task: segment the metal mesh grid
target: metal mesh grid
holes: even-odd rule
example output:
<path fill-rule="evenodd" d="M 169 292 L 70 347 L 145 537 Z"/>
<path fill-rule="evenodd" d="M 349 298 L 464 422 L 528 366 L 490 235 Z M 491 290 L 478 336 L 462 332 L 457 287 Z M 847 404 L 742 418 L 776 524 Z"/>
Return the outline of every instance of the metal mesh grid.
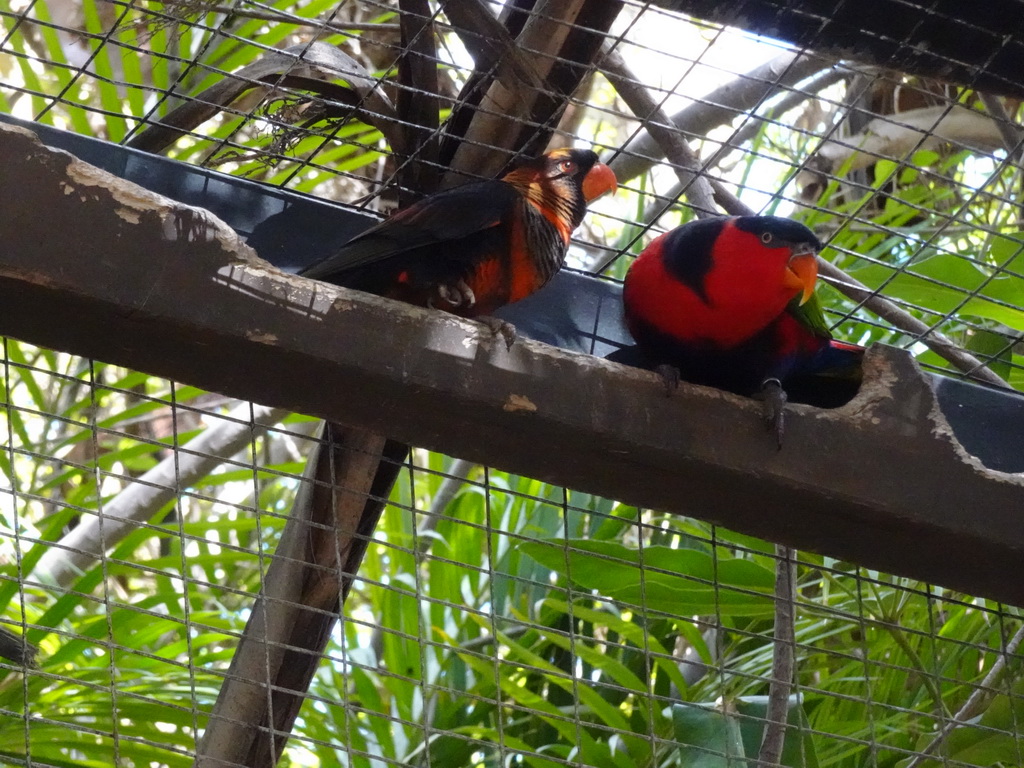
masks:
<path fill-rule="evenodd" d="M 406 460 L 292 731 L 271 735 L 287 745 L 282 765 L 754 765 L 772 672 L 775 551 L 769 544 L 694 520 L 634 508 L 416 449 Z M 650 237 L 694 215 L 684 203 L 703 179 L 725 182 L 755 210 L 798 216 L 828 239 L 827 259 L 867 286 L 867 297 L 843 292 L 843 276 L 823 291 L 829 319 L 839 337 L 907 346 L 925 366 L 960 376 L 927 342 L 944 333 L 1017 388 L 1024 380 L 1018 345 L 1024 314 L 1024 268 L 1019 258 L 1019 102 L 930 79 L 803 51 L 649 5 L 627 3 L 603 37 L 629 70 L 590 61 L 573 95 L 541 88 L 570 108 L 515 121 L 556 144 L 592 142 L 612 158 L 624 192 L 593 207 L 572 251 L 570 267 L 616 280 Z M 10 340 L 4 346 L 5 391 L 0 600 L 5 624 L 41 647 L 36 666 L 2 663 L 0 754 L 11 765 L 191 765 L 263 582 L 275 559 L 310 450 L 318 443 L 315 421 Z M 371 95 L 384 89 L 388 105 L 425 92 L 407 84 L 396 62 L 404 47 L 397 7 L 384 3 L 72 3 L 26 0 L 0 6 L 0 111 L 141 147 L 175 107 L 206 102 L 212 107 L 157 149 L 172 157 L 383 212 L 415 189 L 418 165 L 444 173 L 456 152 L 444 145 L 442 125 L 413 133 L 423 152 L 392 152 L 393 125 L 420 128 L 401 114 L 392 122 L 375 119 Z M 1021 765 L 1018 610 L 802 552 L 797 563 L 794 689 L 784 766 L 958 766 Z M 434 98 L 452 122 L 474 97 L 472 43 L 439 7 L 409 4 L 402 14 L 432 21 L 441 70 Z M 299 54 L 278 49 L 315 41 L 342 47 L 362 69 L 343 91 L 314 93 L 289 79 Z M 666 158 L 650 119 L 626 94 L 632 82 L 684 133 L 694 154 Z M 512 152 L 497 138 L 505 114 L 482 107 L 494 127 L 464 144 Z M 208 91 L 232 73 L 259 87 L 224 100 Z M 879 309 L 878 294 L 925 324 L 922 331 Z M 560 27 L 551 3 L 533 15 Z M 247 71 L 270 55 L 292 63 Z"/>

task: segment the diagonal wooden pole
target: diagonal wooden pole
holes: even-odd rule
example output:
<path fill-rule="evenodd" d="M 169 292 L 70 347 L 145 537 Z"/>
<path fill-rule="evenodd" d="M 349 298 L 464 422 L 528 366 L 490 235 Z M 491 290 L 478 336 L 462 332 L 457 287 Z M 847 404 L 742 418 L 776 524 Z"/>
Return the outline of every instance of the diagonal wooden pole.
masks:
<path fill-rule="evenodd" d="M 235 765 L 262 768 L 277 764 L 340 610 L 408 447 L 367 431 L 328 425 L 330 451 L 325 448 L 309 460 L 317 481 L 310 495 L 299 494 L 285 532 L 296 531 L 283 540 L 266 578 L 264 588 L 238 648 L 201 745 L 196 765 L 211 768 Z M 535 53 L 539 46 L 578 46 L 583 59 L 572 72 L 562 72 L 564 93 L 555 88 L 549 97 L 552 114 L 559 113 L 599 50 L 600 37 L 591 27 L 603 28 L 614 20 L 620 4 L 597 0 L 575 0 L 554 12 L 542 13 L 533 18 L 534 26 L 596 17 L 586 24 L 585 40 L 551 39 L 550 33 L 540 34 L 536 40 L 516 42 Z M 503 131 L 490 112 L 474 113 L 469 128 L 478 143 L 473 147 L 477 155 L 453 158 L 452 171 L 473 169 L 476 175 L 493 175 L 506 161 L 497 149 L 521 150 L 524 137 Z M 405 0 L 402 7 L 403 39 L 419 40 L 417 51 L 403 70 L 406 86 L 425 86 L 414 77 L 417 67 L 422 75 L 428 35 L 427 5 L 419 0 Z M 410 121 L 420 122 L 432 108 L 429 93 L 407 95 L 401 100 Z M 325 569 L 336 561 L 340 567 L 338 579 L 311 578 L 302 568 Z M 429 168 L 430 162 L 409 168 L 405 181 L 414 185 L 424 182 L 415 167 Z M 490 170 L 479 164 L 479 155 L 496 165 Z M 338 527 L 336 539 L 329 534 L 332 519 Z M 334 489 L 333 497 L 320 491 L 321 487 Z M 369 494 L 362 505 L 353 500 Z"/>
<path fill-rule="evenodd" d="M 315 449 L 255 605 L 234 656 L 197 753 L 196 765 L 202 768 L 226 768 L 232 766 L 267 768 L 276 764 L 286 744 L 307 691 L 391 489 L 407 455 L 407 447 L 368 430 L 326 424 L 322 444 Z"/>

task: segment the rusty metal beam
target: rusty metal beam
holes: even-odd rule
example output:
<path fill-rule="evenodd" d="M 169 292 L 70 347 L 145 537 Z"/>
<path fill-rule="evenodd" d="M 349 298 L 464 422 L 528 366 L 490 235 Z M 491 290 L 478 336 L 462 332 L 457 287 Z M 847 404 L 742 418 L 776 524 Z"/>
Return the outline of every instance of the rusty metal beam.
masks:
<path fill-rule="evenodd" d="M 663 398 L 655 375 L 524 339 L 509 351 L 479 324 L 286 275 L 258 259 L 223 222 L 93 168 L 63 152 L 46 148 L 24 130 L 0 129 L 0 196 L 6 201 L 0 215 L 0 333 L 160 375 L 213 390 L 386 433 L 390 437 L 610 498 L 710 520 L 750 534 L 1015 604 L 1024 604 L 1024 584 L 1015 576 L 1024 561 L 1024 475 L 989 471 L 954 439 L 933 386 L 904 352 L 875 349 L 866 358 L 866 383 L 855 400 L 836 410 L 792 406 L 785 449 L 777 451 L 761 425 L 757 403 L 710 389 L 683 385 L 675 397 Z"/>

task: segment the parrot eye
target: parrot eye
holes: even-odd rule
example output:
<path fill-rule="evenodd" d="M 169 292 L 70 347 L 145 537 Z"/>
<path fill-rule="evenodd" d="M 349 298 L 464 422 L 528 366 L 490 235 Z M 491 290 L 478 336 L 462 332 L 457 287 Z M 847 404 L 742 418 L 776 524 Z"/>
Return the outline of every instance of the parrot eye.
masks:
<path fill-rule="evenodd" d="M 773 239 L 773 235 L 769 232 L 764 232 L 760 235 L 760 239 L 763 244 L 768 245 L 772 243 Z"/>
<path fill-rule="evenodd" d="M 574 162 L 570 160 L 563 160 L 559 162 L 558 167 L 559 171 L 564 174 L 571 174 L 575 172 L 576 166 Z"/>

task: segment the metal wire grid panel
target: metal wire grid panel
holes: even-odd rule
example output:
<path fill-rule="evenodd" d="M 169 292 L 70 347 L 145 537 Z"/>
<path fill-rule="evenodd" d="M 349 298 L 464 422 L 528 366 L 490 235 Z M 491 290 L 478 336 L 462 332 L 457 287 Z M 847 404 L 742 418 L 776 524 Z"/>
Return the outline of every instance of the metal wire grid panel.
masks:
<path fill-rule="evenodd" d="M 773 551 L 766 543 L 690 520 L 657 514 L 419 452 L 404 469 L 314 681 L 285 758 L 298 765 L 482 765 L 491 763 L 717 765 L 749 758 L 763 728 L 765 687 L 772 671 Z M 264 415 L 244 404 L 228 411 L 208 395 L 125 371 L 7 342 L 6 385 L 18 405 L 8 408 L 6 470 L 18 480 L 4 495 L 6 620 L 41 646 L 37 669 L 9 664 L 2 699 L 5 762 L 36 765 L 189 764 L 263 579 L 278 549 L 313 424 L 296 416 L 266 431 Z M 1010 653 L 1010 674 L 990 675 L 1020 625 L 1015 613 L 989 603 L 806 554 L 800 557 L 795 650 L 798 672 L 785 765 L 1012 765 L 1019 764 L 1017 656 Z M 155 491 L 171 496 L 141 513 L 150 521 L 119 528 L 119 498 Z M 189 447 L 201 426 L 225 451 L 202 456 L 218 469 L 196 478 Z M 942 731 L 971 696 L 979 697 L 969 723 Z M 924 759 L 922 749 L 940 733 L 940 758 Z"/>
<path fill-rule="evenodd" d="M 292 730 L 269 734 L 295 765 L 742 765 L 758 754 L 772 669 L 775 551 L 765 543 L 694 521 L 637 509 L 416 450 L 406 460 Z M 604 30 L 589 29 L 620 55 L 627 69 L 546 49 L 583 84 L 569 96 L 551 86 L 536 90 L 570 105 L 567 110 L 534 108 L 514 122 L 551 143 L 591 142 L 606 149 L 626 191 L 594 206 L 572 252 L 571 267 L 620 279 L 631 257 L 654 235 L 694 215 L 683 203 L 703 177 L 726 182 L 755 210 L 797 215 L 829 240 L 826 257 L 868 288 L 867 299 L 829 287 L 825 300 L 837 335 L 862 343 L 881 341 L 910 347 L 925 365 L 952 370 L 926 343 L 942 332 L 1017 387 L 1023 379 L 1017 344 L 1022 323 L 1017 102 L 915 76 L 828 59 L 649 6 L 625 4 Z M 285 556 L 278 550 L 315 436 L 315 423 L 139 374 L 9 341 L 5 344 L 4 573 L 0 599 L 8 624 L 40 646 L 36 668 L 11 662 L 1 689 L 0 752 L 11 765 L 191 765 L 251 611 L 270 567 Z M 0 110 L 305 192 L 384 210 L 454 166 L 488 176 L 529 139 L 504 142 L 508 116 L 471 88 L 476 44 L 454 8 L 376 4 L 76 4 L 35 0 L 2 5 Z M 783 766 L 1020 765 L 1017 611 L 802 552 L 798 562 L 794 686 Z M 328 93 L 288 78 L 313 40 L 346 51 L 344 87 Z M 662 110 L 691 142 L 692 155 L 660 144 L 650 106 Z M 405 49 L 441 66 L 432 89 L 407 76 Z M 443 122 L 422 126 L 402 102 L 418 95 L 435 99 Z M 445 144 L 468 101 L 485 116 L 461 143 Z M 924 331 L 878 311 L 878 293 L 924 324 Z M 566 25 L 548 5 L 510 25 Z M 329 59 L 301 74 L 331 80 Z M 651 102 L 641 110 L 629 88 L 640 84 Z M 217 91 L 233 72 L 247 88 Z M 433 24 L 410 36 L 409 17 Z"/>

